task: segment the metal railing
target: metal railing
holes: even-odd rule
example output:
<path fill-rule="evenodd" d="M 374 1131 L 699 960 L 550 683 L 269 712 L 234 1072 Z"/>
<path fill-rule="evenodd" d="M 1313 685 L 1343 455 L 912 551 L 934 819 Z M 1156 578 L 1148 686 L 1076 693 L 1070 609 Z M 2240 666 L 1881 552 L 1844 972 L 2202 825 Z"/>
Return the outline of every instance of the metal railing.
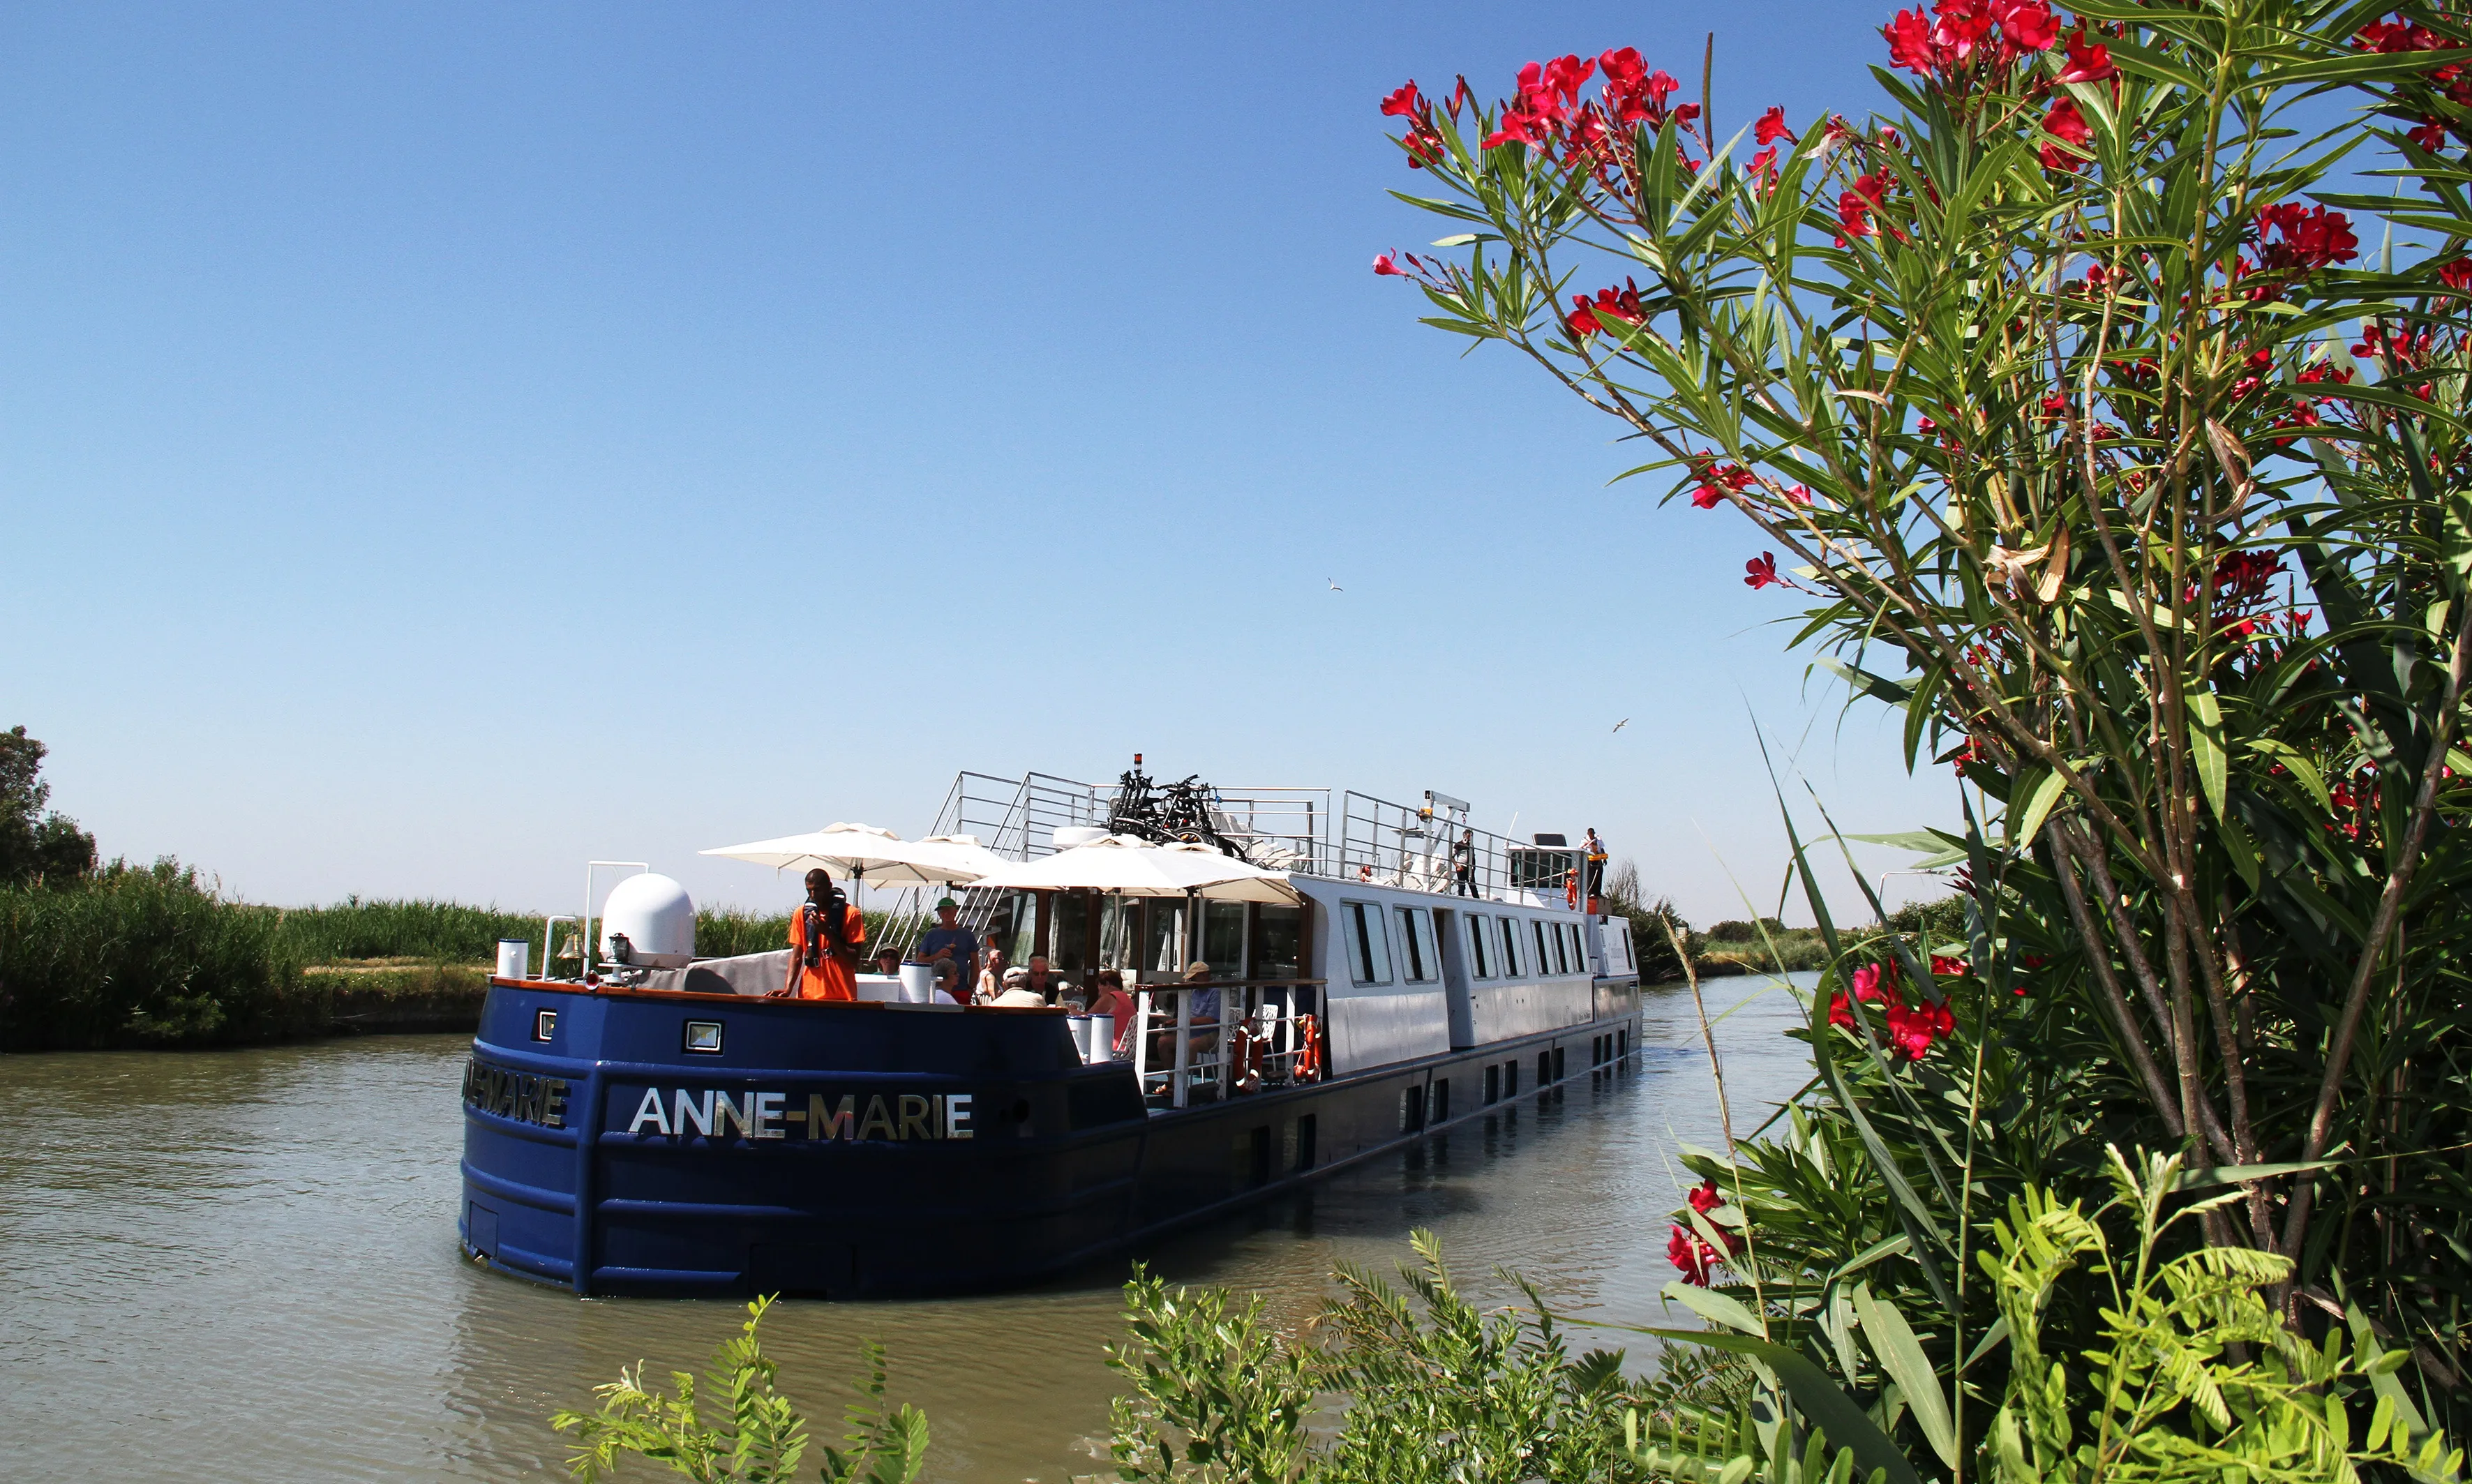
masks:
<path fill-rule="evenodd" d="M 1136 1010 L 1130 1032 L 1131 1062 L 1144 1097 L 1154 1106 L 1183 1109 L 1197 1099 L 1210 1101 L 1319 1079 L 1327 1073 L 1320 1062 L 1322 980 L 1288 979 L 1218 982 L 1144 988 L 1133 992 Z M 1196 996 L 1203 993 L 1217 996 L 1197 1015 Z"/>
<path fill-rule="evenodd" d="M 1210 790 L 1211 827 L 1254 865 L 1319 877 L 1540 906 L 1571 904 L 1571 883 L 1583 879 L 1585 865 L 1579 848 L 1533 846 L 1468 825 L 1466 804 L 1430 792 L 1423 805 L 1405 805 L 1355 791 L 1282 786 L 1222 786 Z M 1055 851 L 1054 831 L 1064 826 L 1106 826 L 1118 793 L 1117 784 L 1093 784 L 1034 772 L 1014 778 L 967 771 L 958 774 L 929 834 L 968 834 L 1006 858 L 1029 861 Z M 912 888 L 899 895 L 888 945 L 906 950 L 931 919 L 924 906 L 943 890 Z M 984 938 L 1005 907 L 1005 893 L 965 889 L 955 892 L 963 924 Z"/>

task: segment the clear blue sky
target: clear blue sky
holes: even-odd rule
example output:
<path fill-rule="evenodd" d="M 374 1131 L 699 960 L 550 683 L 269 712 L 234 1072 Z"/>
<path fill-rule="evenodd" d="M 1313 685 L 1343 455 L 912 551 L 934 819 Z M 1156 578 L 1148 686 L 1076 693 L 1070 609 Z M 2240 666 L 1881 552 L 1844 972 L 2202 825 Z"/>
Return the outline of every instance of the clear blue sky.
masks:
<path fill-rule="evenodd" d="M 1369 259 L 1441 231 L 1383 193 L 1408 185 L 1374 103 L 1405 78 L 1501 94 L 1526 59 L 1630 44 L 1693 83 L 1713 23 L 1723 128 L 1778 102 L 1794 115 L 1870 108 L 1880 7 L 1803 2 L 1702 6 L 218 5 L 15 5 L 0 15 L 0 713 L 51 744 L 55 802 L 132 859 L 177 853 L 258 901 L 416 894 L 565 908 L 589 855 L 653 859 L 707 899 L 769 904 L 792 894 L 763 871 L 694 859 L 695 849 L 851 819 L 919 832 L 959 767 L 1109 778 L 1137 749 L 1168 775 L 1462 795 L 1491 828 L 1599 829 L 1700 922 L 1740 911 L 1717 856 L 1772 894 L 1783 850 L 1752 736 L 1755 713 L 1853 829 L 1899 829 L 1955 815 L 1945 770 L 1908 779 L 1876 710 L 1845 718 L 1771 626 L 1795 601 L 1742 585 L 1757 534 L 1731 516 L 1655 505 L 1604 422 L 1500 352 L 1465 357 Z"/>

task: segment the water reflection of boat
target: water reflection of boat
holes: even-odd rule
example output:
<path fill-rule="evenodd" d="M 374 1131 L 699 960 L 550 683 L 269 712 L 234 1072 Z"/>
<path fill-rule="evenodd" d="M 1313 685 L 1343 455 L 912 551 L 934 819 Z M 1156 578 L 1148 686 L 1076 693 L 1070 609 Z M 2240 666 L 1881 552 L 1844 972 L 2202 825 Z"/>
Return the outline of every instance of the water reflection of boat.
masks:
<path fill-rule="evenodd" d="M 1278 1191 L 1517 1100 L 1553 1096 L 1567 1076 L 1628 1065 L 1638 1026 L 1638 988 L 1627 920 L 1585 911 L 1581 852 L 1552 834 L 1523 844 L 1469 826 L 1466 803 L 1435 794 L 1417 807 L 1319 789 L 1149 789 L 1137 770 L 1113 787 L 963 774 L 933 833 L 973 837 L 1044 885 L 963 887 L 968 922 L 1018 962 L 1038 951 L 1078 983 L 1102 967 L 1119 969 L 1136 999 L 1138 1022 L 1120 1038 L 1066 1011 L 911 1002 L 897 980 L 863 975 L 857 1003 L 763 998 L 785 978 L 787 952 L 698 960 L 674 936 L 680 901 L 649 885 L 604 922 L 574 980 L 504 973 L 494 981 L 464 1077 L 464 1248 L 500 1270 L 590 1293 L 888 1295 L 1014 1285 Z M 1101 856 L 1101 839 L 1160 852 L 1191 841 L 1243 866 L 1243 887 L 1139 896 L 1074 884 L 1074 862 Z"/>

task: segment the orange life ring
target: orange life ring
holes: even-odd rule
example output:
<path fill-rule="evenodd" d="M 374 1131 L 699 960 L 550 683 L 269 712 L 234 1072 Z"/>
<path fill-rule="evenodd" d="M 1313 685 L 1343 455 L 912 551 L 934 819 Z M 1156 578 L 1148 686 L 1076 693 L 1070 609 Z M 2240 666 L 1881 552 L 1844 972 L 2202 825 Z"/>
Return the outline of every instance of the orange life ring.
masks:
<path fill-rule="evenodd" d="M 1309 1014 L 1295 1017 L 1301 1032 L 1301 1041 L 1296 1059 L 1295 1077 L 1297 1082 L 1317 1081 L 1320 1078 L 1323 1063 L 1322 1041 L 1317 1018 Z"/>
<path fill-rule="evenodd" d="M 1261 1086 L 1262 1041 L 1240 1024 L 1232 1032 L 1229 1057 L 1232 1086 L 1238 1092 L 1257 1091 Z"/>

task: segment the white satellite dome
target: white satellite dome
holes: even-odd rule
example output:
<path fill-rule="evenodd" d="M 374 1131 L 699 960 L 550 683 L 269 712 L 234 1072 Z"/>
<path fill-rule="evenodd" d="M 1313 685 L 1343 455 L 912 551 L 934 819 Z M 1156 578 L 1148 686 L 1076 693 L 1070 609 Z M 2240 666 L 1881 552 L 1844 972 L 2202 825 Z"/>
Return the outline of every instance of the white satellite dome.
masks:
<path fill-rule="evenodd" d="M 606 962 L 658 969 L 685 969 L 693 957 L 696 907 L 682 884 L 665 875 L 646 872 L 619 881 L 605 901 L 599 950 Z"/>

